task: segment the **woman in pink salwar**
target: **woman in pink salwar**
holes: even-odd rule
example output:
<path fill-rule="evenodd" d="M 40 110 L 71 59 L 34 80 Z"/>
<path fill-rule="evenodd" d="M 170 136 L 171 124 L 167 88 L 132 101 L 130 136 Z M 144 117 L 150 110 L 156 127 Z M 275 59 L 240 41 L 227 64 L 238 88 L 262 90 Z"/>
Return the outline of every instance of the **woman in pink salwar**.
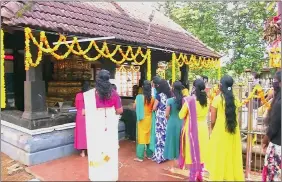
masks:
<path fill-rule="evenodd" d="M 79 150 L 81 150 L 80 156 L 85 157 L 86 153 L 85 153 L 87 148 L 86 135 L 86 128 L 84 112 L 85 107 L 84 104 L 83 92 L 85 92 L 89 90 L 90 89 L 90 85 L 88 81 L 86 81 L 82 83 L 82 87 L 81 92 L 77 93 L 75 100 L 75 106 L 77 110 L 76 119 L 76 124 L 74 136 L 74 147 Z"/>

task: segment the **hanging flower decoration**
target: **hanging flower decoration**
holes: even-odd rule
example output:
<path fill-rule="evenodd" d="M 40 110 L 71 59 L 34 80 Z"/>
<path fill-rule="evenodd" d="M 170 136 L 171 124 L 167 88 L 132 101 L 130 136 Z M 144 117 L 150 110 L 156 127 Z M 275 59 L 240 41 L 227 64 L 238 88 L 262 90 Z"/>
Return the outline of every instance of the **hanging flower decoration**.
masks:
<path fill-rule="evenodd" d="M 158 63 L 158 67 L 156 71 L 157 75 L 161 77 L 163 79 L 167 78 L 166 77 L 166 71 L 168 68 L 168 64 L 166 62 L 162 61 Z"/>
<path fill-rule="evenodd" d="M 274 16 L 276 17 L 271 17 L 265 22 L 264 29 L 263 37 L 265 41 L 268 41 L 266 42 L 270 43 L 280 38 L 281 36 L 281 30 L 280 26 L 281 22 L 280 16 Z"/>
<path fill-rule="evenodd" d="M 134 65 L 129 66 L 121 65 L 118 69 L 117 67 L 117 71 L 120 72 L 139 72 L 140 70 L 140 66 L 132 66 Z"/>
<path fill-rule="evenodd" d="M 151 71 L 151 57 L 148 57 L 147 62 L 147 76 L 146 74 L 147 78 L 146 76 L 147 80 L 151 81 L 151 76 L 152 78 Z M 151 51 L 150 49 L 148 50 L 150 53 L 148 54 L 151 54 Z"/>
<path fill-rule="evenodd" d="M 173 51 L 172 56 L 172 66 L 171 64 L 172 70 L 172 74 L 171 72 L 172 76 L 172 82 L 173 84 L 176 80 L 176 64 L 177 58 L 176 60 L 176 55 Z"/>
<path fill-rule="evenodd" d="M 272 47 L 269 52 L 269 67 L 272 68 L 280 68 L 281 66 L 281 40 L 279 40 L 275 41 L 272 45 Z"/>
<path fill-rule="evenodd" d="M 190 70 L 203 69 L 217 69 L 218 71 L 218 75 L 219 79 L 221 75 L 220 63 L 219 59 L 209 58 L 207 58 L 200 56 L 198 58 L 194 55 L 191 55 L 189 60 L 186 54 L 180 53 L 178 57 L 177 57 L 175 53 L 173 53 L 172 58 L 176 65 L 177 63 L 179 67 L 182 67 L 184 65 L 188 65 Z M 172 73 L 173 71 L 174 67 L 173 69 L 172 67 Z"/>
<path fill-rule="evenodd" d="M 240 107 L 250 102 L 251 99 L 257 98 L 261 100 L 261 104 L 265 106 L 268 111 L 270 108 L 270 104 L 265 98 L 265 94 L 261 86 L 260 85 L 256 85 L 253 89 L 252 91 L 246 99 L 240 103 Z M 218 85 L 215 85 L 215 86 L 211 88 L 209 93 L 208 96 L 208 98 L 211 105 L 213 100 L 220 92 Z"/>
<path fill-rule="evenodd" d="M 253 89 L 251 93 L 249 95 L 241 104 L 241 106 L 246 104 L 250 102 L 251 99 L 256 98 L 260 99 L 261 100 L 261 104 L 264 105 L 265 105 L 266 109 L 269 109 L 270 108 L 270 104 L 266 101 L 265 96 L 265 94 L 261 86 L 260 85 L 256 85 Z"/>
<path fill-rule="evenodd" d="M 1 69 L 1 108 L 5 108 L 6 106 L 6 98 L 5 81 L 5 75 L 4 71 L 5 73 L 4 66 L 4 57 L 5 53 L 4 50 L 5 52 L 4 45 L 4 32 L 1 28 L 1 61 L 0 65 Z"/>
<path fill-rule="evenodd" d="M 67 39 L 64 35 L 60 35 L 57 43 L 52 49 L 49 43 L 44 31 L 40 31 L 40 38 L 39 43 L 34 36 L 30 28 L 25 28 L 25 50 L 26 54 L 25 59 L 25 70 L 29 70 L 30 67 L 35 67 L 39 65 L 42 60 L 42 53 L 48 53 L 55 57 L 58 60 L 63 60 L 67 58 L 71 53 L 76 55 L 81 56 L 88 61 L 95 61 L 102 57 L 108 58 L 109 59 L 116 64 L 120 65 L 126 61 L 133 61 L 137 65 L 143 65 L 147 60 L 149 65 L 151 66 L 151 50 L 147 49 L 145 53 L 143 53 L 142 48 L 138 47 L 135 54 L 131 46 L 127 46 L 127 50 L 124 52 L 120 45 L 116 45 L 115 49 L 111 53 L 110 51 L 107 42 L 103 42 L 102 48 L 99 47 L 94 40 L 90 41 L 88 46 L 84 51 L 79 44 L 77 37 L 74 37 L 70 46 L 67 42 L 66 43 Z M 34 63 L 32 57 L 30 50 L 30 39 L 38 48 L 38 54 Z M 58 51 L 61 45 L 65 45 L 68 49 L 62 56 L 55 52 Z M 89 57 L 87 54 L 93 47 L 98 54 L 94 57 Z M 117 60 L 113 57 L 118 53 L 122 56 L 122 60 Z M 151 68 L 147 68 L 147 76 L 151 77 Z M 138 56 L 142 57 L 142 61 L 137 61 Z"/>

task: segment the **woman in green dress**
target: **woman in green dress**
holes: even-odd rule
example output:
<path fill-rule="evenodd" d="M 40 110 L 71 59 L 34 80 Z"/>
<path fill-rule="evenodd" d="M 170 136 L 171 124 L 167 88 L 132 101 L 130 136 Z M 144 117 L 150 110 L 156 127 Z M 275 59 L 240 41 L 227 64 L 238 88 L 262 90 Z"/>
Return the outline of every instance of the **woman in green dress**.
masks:
<path fill-rule="evenodd" d="M 184 121 L 179 118 L 179 112 L 181 109 L 182 105 L 183 93 L 182 95 L 183 86 L 181 82 L 180 81 L 176 81 L 173 85 L 172 90 L 174 96 L 167 101 L 166 116 L 168 120 L 166 138 L 164 152 L 164 158 L 168 160 L 175 160 L 175 165 L 174 163 L 171 169 L 172 171 L 174 168 L 174 166 L 177 166 L 177 160 L 179 156 L 180 144 L 180 138 L 181 130 L 183 122 Z"/>

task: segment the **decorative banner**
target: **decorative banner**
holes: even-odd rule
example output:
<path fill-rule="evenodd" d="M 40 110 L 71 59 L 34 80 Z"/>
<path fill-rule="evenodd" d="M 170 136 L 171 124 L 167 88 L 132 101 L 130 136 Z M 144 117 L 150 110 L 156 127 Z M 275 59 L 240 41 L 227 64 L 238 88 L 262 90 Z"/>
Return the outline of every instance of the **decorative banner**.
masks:
<path fill-rule="evenodd" d="M 1 108 L 5 108 L 6 106 L 6 98 L 5 81 L 5 77 L 4 60 L 5 53 L 4 50 L 5 50 L 4 45 L 4 32 L 1 28 L 1 60 L 0 64 L 1 70 Z"/>

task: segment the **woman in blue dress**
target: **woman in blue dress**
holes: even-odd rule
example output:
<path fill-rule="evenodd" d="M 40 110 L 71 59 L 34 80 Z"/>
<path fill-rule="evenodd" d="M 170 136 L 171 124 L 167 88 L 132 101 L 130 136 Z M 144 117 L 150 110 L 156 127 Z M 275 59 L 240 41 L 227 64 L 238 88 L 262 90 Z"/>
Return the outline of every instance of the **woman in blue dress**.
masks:
<path fill-rule="evenodd" d="M 182 102 L 183 96 L 182 92 L 183 86 L 181 82 L 179 81 L 175 81 L 172 87 L 173 95 L 173 97 L 167 100 L 166 116 L 168 119 L 167 125 L 166 138 L 164 154 L 165 159 L 170 160 L 174 160 L 174 163 L 172 163 L 171 170 L 173 171 L 174 167 L 178 165 L 177 160 L 179 156 L 180 148 L 180 137 L 183 121 L 183 120 L 179 118 L 179 113 L 182 107 Z"/>
<path fill-rule="evenodd" d="M 159 84 L 157 88 L 157 94 L 154 105 L 153 110 L 156 111 L 156 124 L 155 131 L 156 137 L 154 154 L 152 158 L 152 160 L 158 163 L 164 162 L 166 160 L 164 157 L 164 149 L 166 137 L 166 135 L 167 121 L 165 111 L 166 113 L 166 108 L 167 100 L 171 97 L 171 93 L 169 85 L 167 81 L 163 79 L 162 79 Z"/>

